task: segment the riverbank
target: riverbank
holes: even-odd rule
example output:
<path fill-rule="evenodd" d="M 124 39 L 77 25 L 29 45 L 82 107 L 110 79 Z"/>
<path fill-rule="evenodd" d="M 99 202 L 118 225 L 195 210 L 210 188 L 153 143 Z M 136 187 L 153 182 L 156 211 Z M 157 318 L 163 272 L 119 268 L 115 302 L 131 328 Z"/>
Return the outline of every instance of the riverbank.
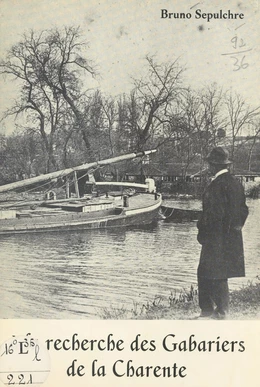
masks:
<path fill-rule="evenodd" d="M 123 307 L 119 308 L 104 308 L 101 318 L 106 319 L 127 319 L 150 320 L 158 319 L 173 320 L 193 320 L 199 315 L 200 311 L 198 303 L 198 291 L 192 285 L 189 291 L 181 291 L 178 295 L 172 294 L 167 298 L 159 296 L 156 296 L 154 300 L 145 304 L 134 304 L 132 309 L 128 310 Z M 235 290 L 230 293 L 230 312 L 227 320 L 243 320 L 260 319 L 260 279 L 258 276 L 255 283 L 250 283 L 239 290 Z"/>

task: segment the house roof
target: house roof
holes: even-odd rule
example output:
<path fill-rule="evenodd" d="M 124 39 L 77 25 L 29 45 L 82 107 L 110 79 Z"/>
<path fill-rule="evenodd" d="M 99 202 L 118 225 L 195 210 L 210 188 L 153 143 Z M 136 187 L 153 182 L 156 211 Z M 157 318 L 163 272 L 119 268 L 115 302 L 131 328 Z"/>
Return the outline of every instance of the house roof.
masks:
<path fill-rule="evenodd" d="M 260 172 L 253 171 L 241 170 L 237 170 L 235 169 L 233 173 L 237 176 L 253 176 L 255 177 L 260 176 Z"/>
<path fill-rule="evenodd" d="M 159 163 L 152 163 L 148 164 L 144 164 L 142 167 L 143 172 L 145 175 L 156 176 L 182 176 L 185 169 L 185 165 L 184 167 L 181 163 L 170 163 L 164 168 L 160 168 L 160 167 Z M 133 166 L 127 170 L 126 174 L 131 175 L 139 175 L 141 171 L 141 164 Z M 199 173 L 200 168 L 199 164 L 194 166 L 189 166 L 186 171 L 186 175 L 193 175 L 197 173 Z"/>

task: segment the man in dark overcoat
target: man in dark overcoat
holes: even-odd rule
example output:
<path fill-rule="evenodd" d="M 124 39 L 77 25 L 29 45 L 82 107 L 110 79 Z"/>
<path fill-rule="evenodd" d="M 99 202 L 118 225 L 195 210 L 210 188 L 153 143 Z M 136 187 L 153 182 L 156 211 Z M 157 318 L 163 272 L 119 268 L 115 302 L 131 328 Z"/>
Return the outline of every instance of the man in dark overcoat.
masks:
<path fill-rule="evenodd" d="M 228 153 L 223 147 L 217 147 L 212 150 L 207 159 L 210 171 L 215 175 L 213 179 L 203 194 L 203 208 L 202 215 L 197 224 L 198 230 L 198 241 L 202 246 L 198 271 L 198 281 L 199 303 L 201 310 L 200 318 L 208 318 L 225 319 L 228 312 L 229 306 L 229 299 L 228 278 L 245 276 L 244 255 L 242 233 L 242 228 L 248 215 L 248 208 L 245 201 L 244 189 L 242 185 L 235 177 L 231 175 L 227 168 L 230 163 Z"/>

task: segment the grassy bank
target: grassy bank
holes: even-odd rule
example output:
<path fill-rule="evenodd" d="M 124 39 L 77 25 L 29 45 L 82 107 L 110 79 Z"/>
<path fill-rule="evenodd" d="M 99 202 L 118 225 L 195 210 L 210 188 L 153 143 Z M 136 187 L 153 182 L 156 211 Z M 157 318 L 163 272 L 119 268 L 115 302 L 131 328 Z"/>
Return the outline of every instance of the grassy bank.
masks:
<path fill-rule="evenodd" d="M 200 314 L 200 310 L 198 304 L 198 294 L 197 289 L 192 286 L 188 291 L 184 290 L 177 294 L 172 294 L 168 297 L 156 296 L 154 300 L 145 304 L 139 303 L 135 303 L 132 309 L 130 310 L 124 307 L 116 308 L 111 307 L 103 309 L 101 316 L 104 319 L 133 319 L 146 320 L 160 319 L 183 320 L 193 319 Z M 228 319 L 232 320 L 255 319 L 260 319 L 260 284 L 259 277 L 257 277 L 256 281 L 230 293 L 230 311 Z"/>

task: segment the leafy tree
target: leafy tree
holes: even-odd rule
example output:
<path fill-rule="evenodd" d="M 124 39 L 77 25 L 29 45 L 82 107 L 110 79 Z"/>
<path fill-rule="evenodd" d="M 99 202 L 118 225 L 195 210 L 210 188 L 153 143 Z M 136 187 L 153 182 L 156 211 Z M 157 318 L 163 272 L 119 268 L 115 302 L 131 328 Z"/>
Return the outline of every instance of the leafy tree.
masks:
<path fill-rule="evenodd" d="M 0 175 L 0 179 L 2 184 L 11 182 L 18 179 L 19 180 L 43 173 L 44 161 L 44 155 L 42 154 L 40 138 L 38 134 L 27 132 L 16 134 L 6 137 L 2 136 L 2 145 L 0 148 L 0 159 L 2 165 Z"/>

